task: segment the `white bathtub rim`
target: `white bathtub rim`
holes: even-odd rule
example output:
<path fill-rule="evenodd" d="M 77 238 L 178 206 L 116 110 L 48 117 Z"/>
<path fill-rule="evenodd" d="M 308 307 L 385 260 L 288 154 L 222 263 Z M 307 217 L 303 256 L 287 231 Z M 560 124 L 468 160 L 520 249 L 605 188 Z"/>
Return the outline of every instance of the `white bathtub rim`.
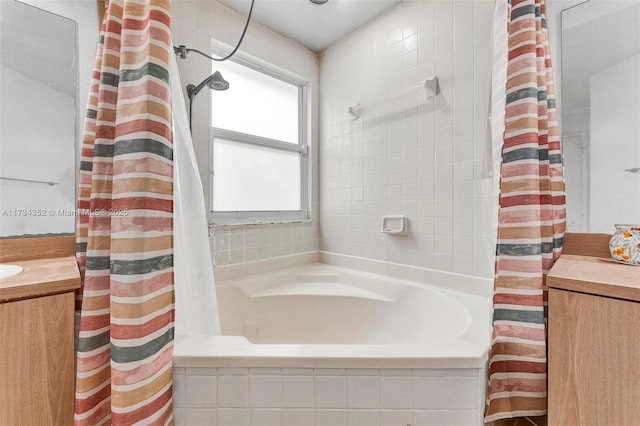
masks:
<path fill-rule="evenodd" d="M 480 287 L 493 286 L 492 281 L 487 279 L 422 268 L 416 268 L 419 275 L 411 274 L 381 274 L 376 270 L 364 268 L 352 268 L 348 266 L 343 266 L 342 262 L 327 263 L 323 262 L 297 264 L 288 268 L 274 270 L 257 274 L 249 274 L 226 280 L 216 280 L 216 286 L 221 287 L 238 285 L 258 276 L 271 278 L 287 274 L 306 274 L 311 269 L 319 268 L 337 274 L 345 273 L 358 275 L 378 280 L 382 278 L 398 284 L 404 286 L 432 289 L 460 303 L 459 297 L 474 299 L 478 298 L 484 301 L 493 297 L 493 289 L 489 292 L 482 288 L 476 289 Z M 446 283 L 446 278 L 454 279 Z M 457 280 L 467 281 L 459 284 Z M 391 264 L 404 267 L 407 265 Z M 427 271 L 424 275 L 419 273 Z M 368 262 L 368 259 L 363 259 Z"/>
<path fill-rule="evenodd" d="M 424 283 L 436 287 L 492 299 L 493 293 L 493 279 L 460 274 L 453 272 L 443 271 L 396 263 L 376 260 L 361 257 L 318 251 L 318 262 L 326 265 L 335 266 L 367 273 L 415 283 Z M 454 278 L 448 282 L 447 278 Z"/>
<path fill-rule="evenodd" d="M 468 289 L 463 285 L 457 285 L 454 283 L 443 283 L 442 278 L 434 282 L 414 280 L 389 274 L 380 274 L 375 271 L 364 269 L 357 269 L 332 263 L 316 262 L 296 265 L 289 268 L 277 269 L 263 273 L 253 274 L 231 279 L 217 281 L 216 285 L 220 287 L 232 286 L 244 283 L 257 277 L 271 278 L 289 274 L 293 275 L 302 274 L 315 273 L 319 269 L 324 272 L 340 275 L 341 274 L 356 274 L 365 278 L 369 278 L 377 280 L 384 279 L 397 284 L 404 286 L 423 288 L 430 288 L 454 298 L 460 294 L 464 294 L 473 298 L 478 297 L 482 299 L 490 299 L 492 295 L 479 294 L 472 288 Z M 456 274 L 450 278 L 457 278 L 462 277 L 469 278 L 473 281 L 482 279 Z M 430 272 L 429 273 L 450 275 L 452 273 L 433 270 L 425 270 Z"/>
<path fill-rule="evenodd" d="M 395 302 L 391 298 L 380 295 L 373 292 L 343 284 L 339 282 L 316 282 L 312 283 L 287 283 L 278 285 L 273 288 L 252 293 L 246 296 L 252 298 L 280 297 L 285 296 L 306 295 L 317 296 L 332 296 L 355 297 L 386 302 Z"/>
<path fill-rule="evenodd" d="M 299 266 L 316 263 L 318 262 L 318 251 L 307 252 L 265 259 L 229 265 L 214 267 L 214 277 L 216 285 L 229 281 L 259 274 L 274 272 Z"/>
<path fill-rule="evenodd" d="M 466 342 L 457 342 L 453 344 L 431 345 L 426 344 L 378 345 L 280 344 L 252 344 L 244 336 L 176 336 L 174 341 L 173 364 L 175 368 L 226 367 L 266 367 L 299 368 L 400 368 L 404 369 L 419 368 L 431 369 L 438 368 L 481 368 L 486 364 L 488 357 L 488 347 Z"/>
<path fill-rule="evenodd" d="M 259 274 L 278 272 L 282 270 L 317 263 L 363 272 L 416 283 L 424 283 L 433 286 L 492 299 L 493 293 L 493 279 L 460 274 L 457 273 L 365 258 L 322 251 L 313 251 L 297 254 L 277 257 L 238 264 L 215 267 L 214 274 L 216 285 L 222 285 L 230 281 L 236 280 Z"/>

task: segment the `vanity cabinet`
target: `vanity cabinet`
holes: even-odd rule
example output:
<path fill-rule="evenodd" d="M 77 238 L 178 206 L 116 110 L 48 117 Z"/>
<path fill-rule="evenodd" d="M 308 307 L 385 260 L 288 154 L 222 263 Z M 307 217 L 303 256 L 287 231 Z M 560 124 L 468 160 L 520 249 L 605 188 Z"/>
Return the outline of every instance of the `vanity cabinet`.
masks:
<path fill-rule="evenodd" d="M 0 425 L 73 425 L 74 383 L 75 379 L 74 366 L 75 359 L 74 338 L 74 291 L 81 284 L 75 257 L 57 258 L 10 262 L 25 268 L 21 274 L 0 280 Z"/>
<path fill-rule="evenodd" d="M 637 426 L 640 419 L 640 268 L 616 263 L 609 259 L 592 257 L 563 255 L 556 263 L 546 279 L 549 287 L 548 317 L 548 426 L 600 426 L 604 425 Z"/>

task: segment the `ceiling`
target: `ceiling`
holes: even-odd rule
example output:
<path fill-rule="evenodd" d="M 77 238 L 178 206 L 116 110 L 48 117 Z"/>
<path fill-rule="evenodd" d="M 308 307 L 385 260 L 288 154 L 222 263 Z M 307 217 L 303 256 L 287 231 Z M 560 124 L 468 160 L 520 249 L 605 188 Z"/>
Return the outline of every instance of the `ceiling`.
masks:
<path fill-rule="evenodd" d="M 308 0 L 255 0 L 252 16 L 252 20 L 260 23 L 289 38 L 294 40 L 316 52 L 322 51 L 373 18 L 400 2 L 400 0 L 329 0 L 325 5 L 314 5 Z M 245 15 L 249 12 L 250 0 L 219 0 L 220 2 Z"/>
<path fill-rule="evenodd" d="M 74 21 L 59 16 L 19 2 L 0 0 L 0 63 L 9 68 L 30 78 L 75 98 L 75 85 L 76 73 L 75 69 L 76 45 L 76 26 Z"/>

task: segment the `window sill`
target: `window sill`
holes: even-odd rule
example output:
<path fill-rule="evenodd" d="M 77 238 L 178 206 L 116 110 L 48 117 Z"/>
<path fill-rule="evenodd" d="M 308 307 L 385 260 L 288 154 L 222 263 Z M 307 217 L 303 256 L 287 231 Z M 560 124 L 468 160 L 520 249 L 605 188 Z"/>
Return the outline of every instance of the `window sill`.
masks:
<path fill-rule="evenodd" d="M 209 222 L 209 228 L 235 227 L 238 226 L 259 226 L 266 225 L 289 224 L 309 224 L 314 221 L 311 219 L 307 219 L 303 220 L 283 220 L 261 221 L 257 221 L 249 222 L 251 221 L 241 222 L 233 222 L 217 223 L 213 223 Z"/>

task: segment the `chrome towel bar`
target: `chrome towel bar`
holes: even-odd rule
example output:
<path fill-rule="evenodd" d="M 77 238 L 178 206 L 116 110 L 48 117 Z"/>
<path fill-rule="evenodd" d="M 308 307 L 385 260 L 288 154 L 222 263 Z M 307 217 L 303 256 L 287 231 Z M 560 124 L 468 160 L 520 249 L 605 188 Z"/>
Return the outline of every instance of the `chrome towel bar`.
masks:
<path fill-rule="evenodd" d="M 59 185 L 59 182 L 45 181 L 33 180 L 14 178 L 4 177 L 0 177 L 0 180 L 4 180 L 22 182 L 36 183 L 49 185 L 50 186 Z"/>

